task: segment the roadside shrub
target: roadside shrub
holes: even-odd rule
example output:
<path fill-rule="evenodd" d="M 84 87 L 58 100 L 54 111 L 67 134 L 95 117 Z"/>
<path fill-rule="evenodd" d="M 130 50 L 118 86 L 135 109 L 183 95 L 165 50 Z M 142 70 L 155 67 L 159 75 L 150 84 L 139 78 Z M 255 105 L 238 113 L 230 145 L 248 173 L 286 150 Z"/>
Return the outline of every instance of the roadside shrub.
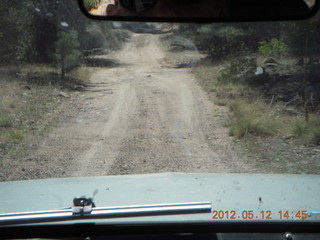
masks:
<path fill-rule="evenodd" d="M 227 67 L 227 68 L 223 70 L 217 78 L 219 83 L 227 84 L 231 82 L 233 82 L 233 74 L 231 72 L 230 67 Z"/>
<path fill-rule="evenodd" d="M 256 59 L 253 57 L 243 57 L 245 58 L 235 59 L 222 71 L 218 77 L 218 81 L 221 83 L 231 83 L 229 82 L 238 83 L 244 83 L 246 82 L 253 76 L 257 66 Z"/>
<path fill-rule="evenodd" d="M 85 84 L 90 82 L 90 72 L 88 68 L 83 65 L 79 66 L 81 67 L 75 69 L 70 72 L 70 76 L 71 76 L 76 79 L 78 83 L 80 83 Z"/>
<path fill-rule="evenodd" d="M 287 44 L 284 43 L 275 38 L 268 42 L 267 41 L 263 41 L 259 42 L 259 46 L 260 45 L 258 48 L 259 52 L 268 57 L 279 57 L 287 52 L 288 49 Z"/>
<path fill-rule="evenodd" d="M 83 47 L 87 50 L 99 48 L 104 48 L 104 45 L 107 40 L 106 37 L 99 27 L 100 26 L 93 26 L 87 30 L 87 34 L 85 37 L 86 40 Z"/>

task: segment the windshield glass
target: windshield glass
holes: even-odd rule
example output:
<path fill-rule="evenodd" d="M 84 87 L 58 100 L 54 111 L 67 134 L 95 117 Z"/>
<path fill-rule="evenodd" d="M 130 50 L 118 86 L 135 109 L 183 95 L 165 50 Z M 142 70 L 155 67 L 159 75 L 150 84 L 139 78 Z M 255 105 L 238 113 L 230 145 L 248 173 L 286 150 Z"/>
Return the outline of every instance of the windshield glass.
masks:
<path fill-rule="evenodd" d="M 26 0 L 22 1 L 2 0 L 0 4 L 0 43 L 0 181 L 157 173 L 171 172 L 198 173 L 269 173 L 320 174 L 320 119 L 319 40 L 320 34 L 318 17 L 302 21 L 199 24 L 95 21 L 84 16 L 79 9 L 76 1 L 65 0 L 53 1 Z M 91 9 L 96 9 L 100 1 L 89 1 Z"/>

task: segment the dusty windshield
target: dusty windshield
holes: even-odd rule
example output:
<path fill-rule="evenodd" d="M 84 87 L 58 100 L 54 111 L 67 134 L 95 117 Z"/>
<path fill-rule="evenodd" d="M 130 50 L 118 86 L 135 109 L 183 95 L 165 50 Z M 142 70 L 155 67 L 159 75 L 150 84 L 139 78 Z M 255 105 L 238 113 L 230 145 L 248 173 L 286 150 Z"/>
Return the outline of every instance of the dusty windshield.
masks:
<path fill-rule="evenodd" d="M 190 24 L 94 21 L 83 16 L 79 10 L 76 1 L 19 1 L 5 0 L 0 2 L 0 43 L 0 169 L 0 181 L 69 177 L 121 175 L 170 172 L 223 173 L 271 173 L 320 174 L 320 129 L 319 106 L 320 102 L 319 59 L 319 21 L 317 17 L 304 21 L 245 23 Z M 93 9 L 99 1 L 92 1 Z"/>

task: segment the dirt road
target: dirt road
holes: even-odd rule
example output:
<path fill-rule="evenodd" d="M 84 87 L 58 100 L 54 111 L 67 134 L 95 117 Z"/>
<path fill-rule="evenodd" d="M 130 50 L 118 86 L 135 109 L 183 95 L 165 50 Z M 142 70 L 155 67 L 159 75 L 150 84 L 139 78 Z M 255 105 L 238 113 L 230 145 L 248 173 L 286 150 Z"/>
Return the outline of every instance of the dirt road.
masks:
<path fill-rule="evenodd" d="M 133 34 L 132 38 L 122 50 L 111 55 L 101 57 L 112 58 L 121 64 L 117 67 L 109 68 L 97 68 L 91 77 L 91 84 L 87 91 L 75 94 L 70 99 L 65 105 L 61 123 L 46 137 L 32 154 L 22 161 L 12 175 L 12 178 L 35 178 L 129 174 L 164 172 L 204 172 L 223 173 L 252 172 L 256 171 L 240 155 L 238 150 L 224 125 L 227 110 L 214 105 L 196 82 L 189 68 L 171 68 L 172 61 L 167 57 L 166 52 L 159 41 L 159 35 L 145 34 Z"/>

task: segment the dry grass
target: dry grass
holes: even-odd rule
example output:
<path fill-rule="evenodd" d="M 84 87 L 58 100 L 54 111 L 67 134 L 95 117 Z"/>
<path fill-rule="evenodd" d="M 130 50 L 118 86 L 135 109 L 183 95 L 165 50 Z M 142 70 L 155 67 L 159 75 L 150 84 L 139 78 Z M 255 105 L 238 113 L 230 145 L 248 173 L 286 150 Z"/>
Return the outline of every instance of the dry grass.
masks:
<path fill-rule="evenodd" d="M 85 66 L 78 67 L 80 68 L 75 69 L 68 74 L 69 75 L 78 80 L 78 82 L 82 84 L 89 83 L 90 81 L 90 77 L 91 73 L 90 72 L 90 68 L 89 68 Z"/>
<path fill-rule="evenodd" d="M 20 90 L 20 85 L 14 82 L 6 81 L 7 82 L 0 81 L 0 113 L 1 117 L 10 116 L 10 114 L 14 112 L 14 111 L 17 106 L 17 102 L 18 104 L 16 93 L 19 88 Z"/>
<path fill-rule="evenodd" d="M 29 73 L 42 72 L 50 72 L 54 70 L 49 67 L 37 65 L 27 65 L 20 67 L 13 66 L 1 67 L 0 70 L 0 147 L 0 155 L 3 154 L 4 148 L 8 153 L 12 147 L 22 141 L 27 136 L 31 134 L 38 134 L 44 132 L 48 127 L 50 125 L 51 119 L 46 119 L 46 113 L 50 112 L 58 106 L 60 99 L 52 93 L 55 91 L 60 91 L 50 86 L 40 86 L 28 83 L 27 84 L 26 77 Z"/>
<path fill-rule="evenodd" d="M 249 103 L 243 100 L 238 99 L 230 102 L 229 107 L 232 113 L 233 113 L 229 123 L 230 131 L 230 135 L 239 138 L 247 137 L 248 135 L 261 136 L 273 136 L 278 134 L 282 128 L 280 120 L 276 118 L 275 114 L 271 111 L 266 110 L 267 106 L 260 100 L 257 100 L 253 103 Z"/>
<path fill-rule="evenodd" d="M 16 126 L 15 121 L 17 112 L 21 111 L 21 107 L 19 106 L 21 102 L 21 98 L 20 94 L 16 94 L 22 90 L 20 84 L 14 81 L 12 77 L 9 77 L 5 74 L 0 77 L 0 142 L 7 141 L 15 139 L 16 134 L 14 134 L 15 126 Z M 20 137 L 17 139 L 21 139 Z"/>
<path fill-rule="evenodd" d="M 295 118 L 291 125 L 291 129 L 293 136 L 300 139 L 306 144 L 311 143 L 315 144 L 320 145 L 320 115 L 316 114 L 313 114 L 307 123 L 304 118 Z"/>
<path fill-rule="evenodd" d="M 61 82 L 53 82 L 57 80 L 60 81 L 58 70 L 49 66 L 41 65 L 26 65 L 22 66 L 1 66 L 0 69 L 0 168 L 2 167 L 1 164 L 8 160 L 22 159 L 28 150 L 31 141 L 36 141 L 42 135 L 47 133 L 59 121 L 61 114 L 58 107 L 64 100 L 63 96 L 59 96 L 59 92 L 67 90 L 63 86 Z M 74 81 L 70 84 L 77 84 L 89 81 L 89 72 L 88 68 L 82 67 L 67 74 L 68 80 Z"/>
<path fill-rule="evenodd" d="M 53 67 L 48 65 L 40 64 L 27 64 L 20 67 L 20 71 L 23 75 L 24 74 L 35 72 L 50 72 L 59 73 L 59 69 Z"/>
<path fill-rule="evenodd" d="M 42 64 L 26 64 L 16 69 L 14 74 L 11 74 L 11 77 L 17 78 L 17 80 L 28 81 L 26 82 L 34 83 L 38 85 L 57 85 L 61 84 L 60 79 L 61 81 L 60 74 L 60 70 L 51 66 Z M 73 83 L 79 84 L 88 83 L 89 81 L 90 71 L 91 70 L 87 67 L 83 65 L 71 71 L 66 74 L 66 78 L 72 79 Z M 1 68 L 0 71 L 1 73 Z"/>

